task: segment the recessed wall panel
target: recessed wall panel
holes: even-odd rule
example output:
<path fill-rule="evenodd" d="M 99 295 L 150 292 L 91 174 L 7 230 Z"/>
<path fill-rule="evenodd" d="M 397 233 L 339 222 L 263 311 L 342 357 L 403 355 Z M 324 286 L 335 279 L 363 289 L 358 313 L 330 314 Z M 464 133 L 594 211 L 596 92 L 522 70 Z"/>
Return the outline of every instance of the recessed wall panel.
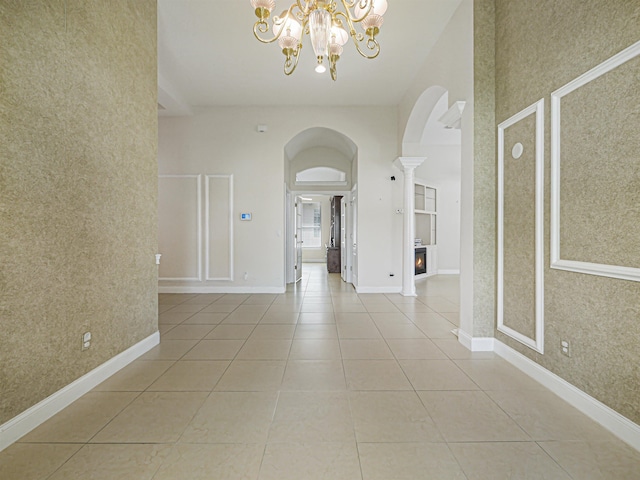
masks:
<path fill-rule="evenodd" d="M 562 158 L 560 169 L 560 241 L 563 259 L 640 268 L 640 136 L 638 132 L 640 119 L 640 56 L 631 61 L 592 81 L 562 98 L 561 132 Z"/>
<path fill-rule="evenodd" d="M 530 338 L 535 338 L 535 116 L 531 115 L 506 129 L 504 135 L 505 140 L 504 179 L 504 279 L 504 324 Z M 518 144 L 523 146 L 522 155 L 517 159 L 512 156 L 512 148 Z"/>
<path fill-rule="evenodd" d="M 233 175 L 206 175 L 206 280 L 233 280 Z"/>
<path fill-rule="evenodd" d="M 638 133 L 640 120 L 640 41 L 552 93 L 552 267 L 568 270 L 640 281 L 640 137 Z"/>
<path fill-rule="evenodd" d="M 159 177 L 158 208 L 159 251 L 162 255 L 159 271 L 159 280 L 182 280 L 186 281 L 201 280 L 200 258 L 201 232 L 201 198 L 200 175 L 164 175 Z"/>
<path fill-rule="evenodd" d="M 498 311 L 497 329 L 503 333 L 542 353 L 544 344 L 543 333 L 543 291 L 542 287 L 543 235 L 543 101 L 541 100 L 502 123 L 498 127 Z"/>

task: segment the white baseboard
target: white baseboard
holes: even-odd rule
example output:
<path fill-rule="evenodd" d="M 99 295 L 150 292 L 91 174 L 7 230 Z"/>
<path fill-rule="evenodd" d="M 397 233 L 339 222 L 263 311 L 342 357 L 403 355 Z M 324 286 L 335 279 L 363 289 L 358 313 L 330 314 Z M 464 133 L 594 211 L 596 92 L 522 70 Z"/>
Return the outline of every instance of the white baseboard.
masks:
<path fill-rule="evenodd" d="M 158 286 L 158 293 L 170 293 L 193 294 L 219 293 L 242 294 L 280 294 L 285 293 L 287 287 L 220 287 L 206 286 L 202 287 L 190 286 Z"/>
<path fill-rule="evenodd" d="M 498 340 L 494 338 L 494 352 L 539 382 L 573 406 L 608 430 L 613 434 L 640 452 L 640 426 L 615 411 L 550 371 Z"/>
<path fill-rule="evenodd" d="M 370 293 L 380 293 L 384 294 L 389 293 L 401 293 L 403 287 L 399 286 L 397 287 L 391 286 L 379 287 L 357 286 L 356 291 L 358 294 L 363 293 L 363 294 Z"/>
<path fill-rule="evenodd" d="M 457 333 L 459 342 L 468 349 L 474 352 L 489 351 L 494 351 L 494 343 L 495 339 L 491 337 L 473 337 L 466 332 L 459 328 Z"/>
<path fill-rule="evenodd" d="M 441 269 L 436 272 L 440 275 L 458 275 L 460 274 L 460 270 L 458 269 Z"/>
<path fill-rule="evenodd" d="M 151 335 L 92 370 L 65 387 L 46 398 L 0 426 L 0 451 L 1 451 L 69 405 L 96 386 L 155 346 L 159 344 L 160 338 L 159 331 Z"/>

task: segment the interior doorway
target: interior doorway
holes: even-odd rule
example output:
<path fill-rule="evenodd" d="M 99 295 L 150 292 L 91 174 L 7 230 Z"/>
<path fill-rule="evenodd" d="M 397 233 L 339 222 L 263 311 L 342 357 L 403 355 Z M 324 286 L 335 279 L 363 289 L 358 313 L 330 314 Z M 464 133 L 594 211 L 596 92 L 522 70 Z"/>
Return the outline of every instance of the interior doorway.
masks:
<path fill-rule="evenodd" d="M 352 201 L 352 192 L 357 176 L 357 147 L 353 141 L 337 131 L 320 127 L 314 127 L 301 132 L 291 139 L 284 148 L 285 196 L 285 278 L 287 284 L 296 283 L 302 276 L 302 270 L 305 263 L 327 263 L 327 255 L 339 265 L 336 272 L 344 282 L 352 283 L 353 277 L 354 254 L 356 250 L 355 233 L 357 214 L 357 204 Z"/>
<path fill-rule="evenodd" d="M 350 192 L 312 192 L 287 192 L 286 232 L 287 237 L 285 257 L 287 261 L 287 283 L 295 283 L 300 280 L 305 264 L 322 264 L 329 273 L 338 273 L 344 282 L 351 283 L 351 243 L 353 223 L 347 223 L 355 217 Z M 328 264 L 337 261 L 338 268 Z"/>
<path fill-rule="evenodd" d="M 301 196 L 296 196 L 294 204 L 295 213 L 294 214 L 294 220 L 295 224 L 294 229 L 295 254 L 294 271 L 294 284 L 301 280 L 302 276 L 303 260 L 303 249 L 304 245 L 303 234 L 303 200 Z"/>

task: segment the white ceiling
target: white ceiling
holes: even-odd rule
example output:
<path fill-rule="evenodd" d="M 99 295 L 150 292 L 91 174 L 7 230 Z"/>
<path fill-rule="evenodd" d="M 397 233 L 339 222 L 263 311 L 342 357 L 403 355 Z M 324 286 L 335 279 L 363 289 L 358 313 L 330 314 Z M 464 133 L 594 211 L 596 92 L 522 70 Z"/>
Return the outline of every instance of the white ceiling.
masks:
<path fill-rule="evenodd" d="M 306 37 L 297 71 L 287 78 L 282 71 L 284 58 L 277 44 L 262 44 L 254 38 L 252 30 L 256 17 L 248 0 L 158 0 L 158 45 L 159 101 L 165 109 L 158 113 L 164 115 L 189 113 L 190 107 L 212 106 L 321 105 L 327 106 L 344 105 L 397 105 L 459 4 L 462 0 L 388 0 L 389 6 L 378 38 L 382 50 L 378 58 L 370 60 L 360 57 L 352 43 L 347 43 L 342 57 L 337 65 L 338 79 L 334 83 L 327 72 L 321 75 L 314 72 L 315 61 L 312 49 Z M 275 12 L 279 12 L 289 6 L 293 0 L 277 0 Z"/>

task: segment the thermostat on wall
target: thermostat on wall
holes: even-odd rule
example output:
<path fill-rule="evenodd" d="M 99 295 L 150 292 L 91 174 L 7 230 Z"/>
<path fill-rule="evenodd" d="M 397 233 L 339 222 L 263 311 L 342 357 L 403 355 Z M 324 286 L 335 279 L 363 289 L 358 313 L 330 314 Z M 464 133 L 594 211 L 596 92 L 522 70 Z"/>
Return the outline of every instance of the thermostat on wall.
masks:
<path fill-rule="evenodd" d="M 250 213 L 241 213 L 241 218 L 239 218 L 243 221 L 251 221 L 252 217 L 252 214 Z"/>

